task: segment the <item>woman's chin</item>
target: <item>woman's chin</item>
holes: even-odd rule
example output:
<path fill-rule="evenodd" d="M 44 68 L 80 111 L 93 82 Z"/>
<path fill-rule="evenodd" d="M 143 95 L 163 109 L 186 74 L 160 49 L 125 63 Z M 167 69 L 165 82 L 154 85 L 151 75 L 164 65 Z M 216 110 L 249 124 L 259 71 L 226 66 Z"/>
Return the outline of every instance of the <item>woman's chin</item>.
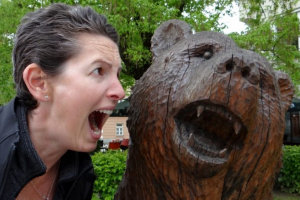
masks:
<path fill-rule="evenodd" d="M 84 147 L 81 147 L 80 152 L 84 152 L 88 153 L 92 152 L 96 149 L 97 145 L 97 142 L 93 143 L 86 144 Z"/>

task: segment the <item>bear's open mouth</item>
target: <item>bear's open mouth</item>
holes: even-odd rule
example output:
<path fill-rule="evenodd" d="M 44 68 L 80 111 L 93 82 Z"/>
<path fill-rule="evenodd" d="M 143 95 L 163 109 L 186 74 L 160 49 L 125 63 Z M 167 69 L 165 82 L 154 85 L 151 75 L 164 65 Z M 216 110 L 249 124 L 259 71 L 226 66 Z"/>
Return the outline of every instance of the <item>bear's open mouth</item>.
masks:
<path fill-rule="evenodd" d="M 193 102 L 179 111 L 175 117 L 175 122 L 177 126 L 178 137 L 181 143 L 181 147 L 186 148 L 196 158 L 206 162 L 220 164 L 226 162 L 230 152 L 234 148 L 242 146 L 242 138 L 246 135 L 247 129 L 243 124 L 241 119 L 223 106 L 205 102 Z"/>

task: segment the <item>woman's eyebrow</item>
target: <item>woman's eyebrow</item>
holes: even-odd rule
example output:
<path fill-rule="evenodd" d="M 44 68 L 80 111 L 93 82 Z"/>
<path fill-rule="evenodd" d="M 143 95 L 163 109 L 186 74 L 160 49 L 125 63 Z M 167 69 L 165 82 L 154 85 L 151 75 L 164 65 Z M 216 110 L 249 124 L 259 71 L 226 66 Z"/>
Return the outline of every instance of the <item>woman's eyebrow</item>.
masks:
<path fill-rule="evenodd" d="M 108 66 L 110 68 L 112 68 L 112 64 L 104 59 L 97 59 L 95 60 L 90 64 L 93 65 L 97 63 L 104 64 Z M 118 72 L 121 72 L 122 68 L 122 67 L 121 63 L 117 68 L 118 68 Z"/>
<path fill-rule="evenodd" d="M 97 63 L 104 64 L 110 67 L 111 69 L 112 66 L 110 62 L 106 61 L 103 59 L 98 59 L 94 60 L 91 64 L 92 65 Z"/>

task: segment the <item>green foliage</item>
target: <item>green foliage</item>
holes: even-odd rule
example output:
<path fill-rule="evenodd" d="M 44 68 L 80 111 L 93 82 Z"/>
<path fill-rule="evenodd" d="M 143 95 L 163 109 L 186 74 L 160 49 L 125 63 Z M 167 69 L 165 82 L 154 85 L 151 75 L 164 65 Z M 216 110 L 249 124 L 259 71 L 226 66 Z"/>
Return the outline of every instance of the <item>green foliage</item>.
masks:
<path fill-rule="evenodd" d="M 89 4 L 97 11 L 107 16 L 109 20 L 116 28 L 120 36 L 120 46 L 121 56 L 126 66 L 126 68 L 122 71 L 129 76 L 133 77 L 135 80 L 139 79 L 151 64 L 152 56 L 150 51 L 151 45 L 151 38 L 156 28 L 164 21 L 175 18 L 184 20 L 191 24 L 196 31 L 207 30 L 221 30 L 223 26 L 217 22 L 222 12 L 229 12 L 229 10 L 226 6 L 231 4 L 232 0 L 212 1 L 203 1 L 193 0 L 189 1 L 159 0 L 120 0 L 116 1 L 106 0 L 102 0 L 100 4 Z M 212 11 L 208 11 L 207 6 L 212 6 Z"/>
<path fill-rule="evenodd" d="M 129 95 L 130 89 L 137 79 L 139 79 L 151 64 L 151 38 L 156 28 L 164 21 L 175 18 L 184 20 L 192 26 L 195 31 L 211 30 L 214 31 L 222 31 L 225 25 L 219 23 L 219 18 L 226 13 L 230 14 L 231 4 L 234 0 L 188 0 L 104 0 L 13 0 L 0 0 L 0 7 L 0 97 L 0 104 L 7 102 L 15 95 L 11 73 L 12 69 L 11 59 L 12 43 L 12 37 L 19 23 L 22 16 L 26 13 L 56 2 L 60 2 L 73 5 L 78 4 L 92 7 L 98 12 L 107 16 L 109 22 L 115 26 L 120 36 L 120 49 L 121 57 L 124 63 L 121 78 L 122 85 Z M 295 41 L 299 34 L 299 23 L 296 16 L 292 11 L 292 8 L 298 0 L 273 0 L 269 6 L 265 7 L 263 5 L 265 1 L 261 0 L 238 0 L 239 4 L 246 9 L 245 16 L 253 16 L 246 21 L 250 28 L 245 32 L 240 34 L 235 33 L 230 36 L 243 48 L 253 50 L 261 54 L 271 61 L 275 69 L 282 70 L 288 73 L 292 78 L 294 85 L 300 85 L 300 68 L 299 59 L 300 55 L 295 45 Z M 283 14 L 278 15 L 279 9 L 283 10 Z"/>
<path fill-rule="evenodd" d="M 5 38 L 1 37 L 0 38 L 0 81 L 1 85 L 0 90 L 0 105 L 3 104 L 5 103 L 3 102 L 8 102 L 14 95 L 14 90 L 12 76 L 12 70 L 10 58 L 10 52 L 7 52 L 6 49 L 11 49 L 11 45 L 9 44 L 9 40 Z"/>
<path fill-rule="evenodd" d="M 98 193 L 100 196 L 100 200 L 109 200 L 113 199 L 114 195 L 116 192 L 119 184 L 122 179 L 126 166 L 127 151 L 122 152 L 120 151 L 116 151 L 110 150 L 105 153 L 100 152 L 96 153 L 92 156 L 92 159 L 96 176 L 97 176 L 97 178 L 94 185 L 94 193 Z"/>
<path fill-rule="evenodd" d="M 94 191 L 95 193 L 93 197 L 94 200 L 101 199 L 99 200 L 109 200 L 113 199 L 114 195 L 121 180 L 126 166 L 126 162 L 127 152 L 113 151 L 109 151 L 105 153 L 97 152 L 92 157 L 95 172 L 98 177 L 96 181 L 95 180 Z M 300 194 L 300 146 L 283 146 L 283 166 L 281 169 L 279 176 L 277 180 L 277 184 L 284 191 L 290 193 L 296 193 Z M 283 195 L 275 194 L 275 199 L 298 199 L 299 197 L 286 194 L 283 198 Z M 98 196 L 99 193 L 100 198 Z"/>
<path fill-rule="evenodd" d="M 277 181 L 281 188 L 280 189 L 287 192 L 292 193 L 296 193 L 300 194 L 300 146 L 284 146 L 283 149 L 283 166 L 281 170 Z"/>
<path fill-rule="evenodd" d="M 300 85 L 300 53 L 297 47 L 299 33 L 299 21 L 295 12 L 293 12 L 296 7 L 297 0 L 276 0 L 266 3 L 266 1 L 260 0 L 239 0 L 240 5 L 245 9 L 244 20 L 249 27 L 246 31 L 240 34 L 235 33 L 230 35 L 237 43 L 237 44 L 243 48 L 252 50 L 260 54 L 268 59 L 272 65 L 274 69 L 288 73 L 292 80 L 295 86 Z M 296 94 L 300 96 L 300 92 L 296 86 Z"/>
<path fill-rule="evenodd" d="M 13 36 L 16 30 L 17 25 L 18 25 L 21 18 L 24 14 L 31 10 L 29 7 L 24 7 L 19 4 L 19 1 L 14 1 L 2 0 L 0 6 L 0 17 L 1 21 L 0 22 L 0 105 L 5 103 L 9 101 L 15 94 L 14 86 L 13 82 L 12 73 L 12 65 L 11 60 L 12 44 Z M 29 1 L 26 2 L 29 3 Z"/>
<path fill-rule="evenodd" d="M 93 8 L 98 12 L 107 16 L 109 22 L 115 26 L 120 36 L 120 51 L 123 62 L 124 62 L 123 71 L 121 75 L 121 82 L 126 92 L 130 90 L 136 79 L 139 79 L 151 64 L 152 57 L 150 51 L 151 43 L 150 41 L 155 29 L 164 21 L 171 19 L 183 19 L 192 25 L 195 31 L 208 30 L 220 31 L 224 26 L 217 21 L 223 13 L 230 13 L 230 5 L 233 0 L 223 0 L 219 1 L 213 0 L 207 0 L 203 1 L 193 0 L 188 1 L 184 0 L 112 0 L 33 0 L 0 0 L 0 51 L 6 56 L 0 58 L 0 67 L 5 69 L 5 73 L 0 73 L 0 104 L 7 102 L 14 94 L 12 79 L 8 72 L 12 70 L 12 65 L 10 59 L 12 39 L 9 39 L 10 46 L 2 42 L 3 38 L 8 34 L 10 35 L 14 33 L 21 18 L 25 13 L 48 5 L 52 3 L 59 2 L 73 5 L 78 4 L 85 6 L 89 6 Z"/>
<path fill-rule="evenodd" d="M 299 197 L 295 196 L 288 197 L 284 196 L 284 197 L 274 195 L 274 200 L 299 200 Z"/>

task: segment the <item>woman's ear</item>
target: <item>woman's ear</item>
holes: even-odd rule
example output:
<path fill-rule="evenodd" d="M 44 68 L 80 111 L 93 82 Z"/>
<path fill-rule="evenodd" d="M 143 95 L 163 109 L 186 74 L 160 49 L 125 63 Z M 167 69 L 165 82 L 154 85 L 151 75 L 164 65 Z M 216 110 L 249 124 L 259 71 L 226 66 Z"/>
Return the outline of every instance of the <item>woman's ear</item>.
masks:
<path fill-rule="evenodd" d="M 49 99 L 49 93 L 48 95 L 49 90 L 47 82 L 47 76 L 43 71 L 38 64 L 34 63 L 32 63 L 28 65 L 23 72 L 23 79 L 29 91 L 34 98 L 38 101 L 48 101 Z"/>

